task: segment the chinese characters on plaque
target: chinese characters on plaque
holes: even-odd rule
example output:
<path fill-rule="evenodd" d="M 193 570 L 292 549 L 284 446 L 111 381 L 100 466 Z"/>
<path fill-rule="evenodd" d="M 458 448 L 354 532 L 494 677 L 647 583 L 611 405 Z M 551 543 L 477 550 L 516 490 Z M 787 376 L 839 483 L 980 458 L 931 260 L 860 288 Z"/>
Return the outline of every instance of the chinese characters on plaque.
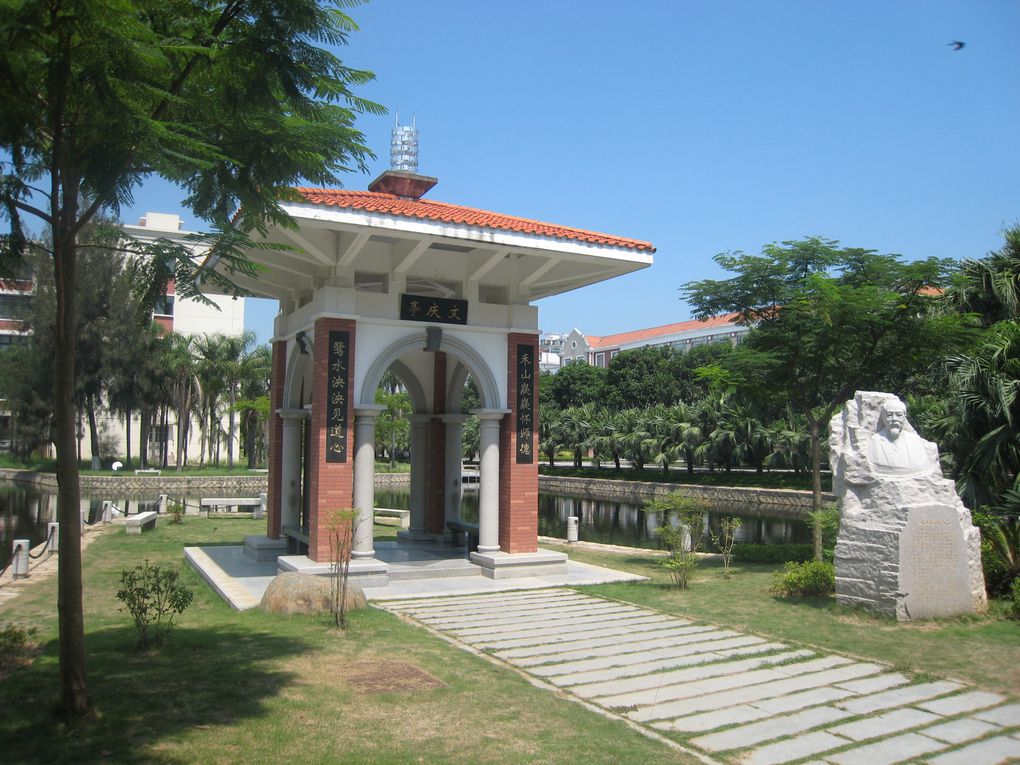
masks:
<path fill-rule="evenodd" d="M 349 389 L 349 331 L 330 331 L 328 353 L 326 423 L 326 463 L 342 463 L 347 461 L 348 401 Z"/>
<path fill-rule="evenodd" d="M 407 294 L 401 294 L 400 311 L 400 320 L 407 320 L 433 322 L 465 325 L 467 321 L 467 315 L 468 301 L 459 299 L 436 298 Z"/>
<path fill-rule="evenodd" d="M 516 356 L 517 362 L 516 378 L 517 382 L 516 462 L 530 464 L 534 462 L 533 445 L 533 438 L 535 422 L 535 386 L 537 382 L 535 374 L 535 349 L 533 345 L 525 344 L 518 344 Z"/>

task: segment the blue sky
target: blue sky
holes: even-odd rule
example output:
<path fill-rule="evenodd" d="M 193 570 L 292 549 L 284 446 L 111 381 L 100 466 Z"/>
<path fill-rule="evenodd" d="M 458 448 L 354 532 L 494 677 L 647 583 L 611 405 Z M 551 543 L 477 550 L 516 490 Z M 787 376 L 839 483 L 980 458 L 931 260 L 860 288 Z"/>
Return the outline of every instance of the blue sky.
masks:
<path fill-rule="evenodd" d="M 677 290 L 689 280 L 724 276 L 711 257 L 727 250 L 756 251 L 766 243 L 817 235 L 906 257 L 981 257 L 1001 244 L 1001 230 L 1020 221 L 1020 97 L 1020 3 L 1001 1 L 834 2 L 782 0 L 612 3 L 594 0 L 499 3 L 462 0 L 380 0 L 350 11 L 361 28 L 340 52 L 346 64 L 375 72 L 377 79 L 360 93 L 388 107 L 390 115 L 362 118 L 360 125 L 377 157 L 366 176 L 349 176 L 344 186 L 361 189 L 388 166 L 389 137 L 396 111 L 405 123 L 414 113 L 421 136 L 420 172 L 440 178 L 428 198 L 653 241 L 656 264 L 641 272 L 539 302 L 543 331 L 580 330 L 598 335 L 674 322 L 691 317 Z M 190 228 L 198 224 L 180 208 L 181 194 L 162 183 L 149 182 L 121 217 L 130 223 L 146 211 L 181 212 Z M 246 322 L 262 342 L 271 336 L 275 301 L 249 301 Z M 967 44 L 956 53 L 946 44 L 955 39 Z"/>

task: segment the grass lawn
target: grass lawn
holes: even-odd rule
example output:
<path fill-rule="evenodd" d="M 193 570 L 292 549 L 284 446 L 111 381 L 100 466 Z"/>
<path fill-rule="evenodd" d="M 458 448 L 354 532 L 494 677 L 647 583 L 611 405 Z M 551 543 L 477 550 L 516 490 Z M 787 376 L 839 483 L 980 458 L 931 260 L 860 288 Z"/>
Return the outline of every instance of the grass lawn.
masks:
<path fill-rule="evenodd" d="M 546 545 L 567 552 L 574 559 L 650 576 L 654 583 L 618 584 L 583 588 L 585 592 L 645 606 L 687 618 L 853 656 L 887 663 L 902 671 L 961 679 L 988 689 L 1015 695 L 1020 687 L 1020 622 L 1001 619 L 1001 604 L 993 601 L 989 615 L 904 623 L 838 606 L 833 598 L 778 599 L 767 593 L 773 573 L 780 566 L 760 564 L 733 564 L 731 579 L 724 578 L 720 560 L 703 559 L 688 590 L 682 591 L 668 586 L 668 574 L 652 557 L 594 553 L 573 547 Z"/>
<path fill-rule="evenodd" d="M 84 566 L 88 688 L 97 711 L 95 718 L 69 725 L 55 721 L 51 708 L 57 692 L 56 579 L 42 580 L 2 608 L 0 623 L 38 626 L 42 648 L 35 662 L 0 682 L 0 761 L 6 763 L 301 763 L 459 763 L 694 762 L 666 746 L 553 693 L 535 687 L 517 673 L 459 649 L 390 614 L 372 608 L 352 614 L 347 634 L 337 634 L 323 617 L 291 617 L 231 610 L 183 563 L 182 547 L 197 544 L 236 544 L 246 533 L 264 533 L 264 521 L 187 518 L 182 526 L 161 523 L 157 530 L 129 538 L 119 526 L 86 549 Z M 144 560 L 176 566 L 197 595 L 161 652 L 139 653 L 134 626 L 116 599 L 120 570 Z M 358 691 L 347 682 L 349 674 L 383 661 L 403 661 L 441 680 L 443 687 L 383 692 Z M 394 528 L 378 526 L 377 538 L 394 534 Z"/>
<path fill-rule="evenodd" d="M 0 682 L 0 759 L 5 763 L 115 762 L 120 763 L 344 762 L 367 763 L 608 763 L 695 762 L 689 757 L 552 692 L 534 687 L 515 671 L 459 649 L 390 614 L 373 608 L 351 614 L 349 631 L 338 635 L 323 617 L 291 617 L 231 610 L 183 563 L 181 550 L 185 545 L 236 544 L 246 534 L 264 532 L 263 521 L 187 518 L 183 525 L 161 524 L 155 531 L 130 538 L 117 526 L 87 548 L 84 567 L 88 681 L 97 716 L 71 725 L 56 721 L 51 710 L 57 687 L 55 579 L 41 580 L 0 611 L 0 624 L 37 625 L 42 649 L 34 663 Z M 643 605 L 688 618 L 891 664 L 912 673 L 957 677 L 988 689 L 1012 693 L 1020 686 L 1020 625 L 990 616 L 903 625 L 838 608 L 830 599 L 781 601 L 766 593 L 773 566 L 743 565 L 727 580 L 716 562 L 704 561 L 687 592 L 669 589 L 665 573 L 650 556 L 595 553 L 571 547 L 572 558 L 651 575 L 653 582 L 583 588 L 585 592 Z M 163 650 L 144 654 L 137 649 L 135 629 L 115 598 L 121 569 L 145 560 L 178 567 L 197 595 Z M 348 679 L 383 662 L 404 662 L 441 681 L 441 687 L 381 691 L 357 689 Z M 376 539 L 393 537 L 395 527 L 376 525 Z"/>

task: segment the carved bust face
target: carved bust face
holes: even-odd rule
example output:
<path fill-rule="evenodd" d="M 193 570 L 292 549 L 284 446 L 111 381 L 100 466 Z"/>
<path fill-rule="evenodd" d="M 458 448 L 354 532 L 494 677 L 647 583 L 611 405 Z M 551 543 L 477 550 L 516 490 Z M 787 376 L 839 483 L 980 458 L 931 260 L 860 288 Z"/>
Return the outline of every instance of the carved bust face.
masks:
<path fill-rule="evenodd" d="M 900 400 L 891 400 L 887 401 L 883 409 L 883 418 L 885 429 L 890 439 L 896 440 L 903 430 L 906 419 L 906 407 Z"/>

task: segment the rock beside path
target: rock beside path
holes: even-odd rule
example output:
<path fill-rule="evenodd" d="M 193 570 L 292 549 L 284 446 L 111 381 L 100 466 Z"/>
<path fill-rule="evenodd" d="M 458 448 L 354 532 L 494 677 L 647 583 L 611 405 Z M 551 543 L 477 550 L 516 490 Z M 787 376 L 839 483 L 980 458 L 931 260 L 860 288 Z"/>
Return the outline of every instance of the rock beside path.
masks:
<path fill-rule="evenodd" d="M 267 589 L 261 601 L 260 607 L 267 612 L 290 614 L 315 614 L 331 612 L 330 581 L 329 577 L 301 574 L 294 572 L 284 572 L 277 575 Z M 347 598 L 347 611 L 366 607 L 366 598 L 360 587 L 348 583 Z"/>

